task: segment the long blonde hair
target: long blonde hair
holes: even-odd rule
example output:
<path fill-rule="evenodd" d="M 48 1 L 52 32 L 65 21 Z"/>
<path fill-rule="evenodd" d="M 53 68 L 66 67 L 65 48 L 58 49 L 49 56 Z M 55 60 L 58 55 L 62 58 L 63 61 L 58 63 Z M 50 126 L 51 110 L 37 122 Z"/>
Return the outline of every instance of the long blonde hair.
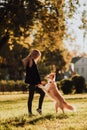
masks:
<path fill-rule="evenodd" d="M 30 64 L 32 64 L 32 59 L 34 59 L 36 62 L 41 55 L 41 52 L 39 50 L 35 49 L 30 52 L 22 61 L 25 68 L 27 64 L 30 61 Z M 30 65 L 31 66 L 31 65 Z"/>

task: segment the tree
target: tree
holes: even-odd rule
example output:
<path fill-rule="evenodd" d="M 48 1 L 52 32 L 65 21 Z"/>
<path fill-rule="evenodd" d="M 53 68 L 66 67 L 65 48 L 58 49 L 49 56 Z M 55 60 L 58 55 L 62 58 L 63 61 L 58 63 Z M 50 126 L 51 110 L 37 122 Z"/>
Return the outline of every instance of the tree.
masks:
<path fill-rule="evenodd" d="M 87 23 L 86 25 L 87 21 L 87 2 L 85 0 L 81 1 L 83 0 L 78 0 L 72 1 L 74 0 L 70 0 L 65 2 L 64 10 L 65 14 L 64 12 L 65 16 L 64 14 L 66 21 L 65 19 L 66 27 L 66 39 L 68 42 L 67 46 L 71 48 L 75 48 L 73 49 L 77 51 L 75 52 L 79 52 L 75 55 L 77 55 L 83 51 L 81 45 L 82 43 L 83 48 L 85 48 L 87 36 Z M 84 40 L 82 42 L 80 45 L 79 40 L 80 42 L 79 38 Z M 77 43 L 78 45 L 76 48 Z M 79 51 L 76 50 L 80 49 L 79 50 Z M 81 33 L 81 37 L 80 35 Z M 71 49 L 70 50 L 71 52 Z"/>
<path fill-rule="evenodd" d="M 43 2 L 39 0 L 25 0 L 19 1 L 21 0 L 14 1 L 16 0 L 10 1 L 12 0 L 6 0 L 8 1 L 2 0 L 4 1 L 0 2 L 0 17 L 1 21 L 0 23 L 1 31 L 1 35 L 5 35 L 6 32 L 8 32 L 10 36 L 11 42 L 15 37 L 16 41 L 17 41 L 21 42 L 26 45 L 26 43 L 28 48 L 30 46 L 28 41 L 30 36 L 31 39 L 31 37 L 35 38 L 35 39 L 39 37 L 41 38 L 43 35 L 44 33 L 45 37 L 46 36 L 46 34 L 48 39 L 50 35 L 50 32 L 59 31 L 59 33 L 58 37 L 61 36 L 62 38 L 63 31 L 62 33 L 61 29 L 64 30 L 63 15 L 63 13 L 61 5 L 61 0 L 58 0 L 57 2 L 54 0 L 47 0 Z"/>
<path fill-rule="evenodd" d="M 10 54 L 11 52 L 14 57 L 13 51 L 14 53 L 14 49 L 12 46 L 16 47 L 16 44 L 22 44 L 22 46 L 23 46 L 29 49 L 29 50 L 33 48 L 39 48 L 44 55 L 42 59 L 43 61 L 47 61 L 49 60 L 49 64 L 50 62 L 52 66 L 53 64 L 57 67 L 60 66 L 59 69 L 62 69 L 64 64 L 64 67 L 68 62 L 67 58 L 64 58 L 64 55 L 68 56 L 68 52 L 64 50 L 66 50 L 63 45 L 63 38 L 65 34 L 65 19 L 63 11 L 62 1 L 60 0 L 36 0 L 2 0 L 4 1 L 0 1 L 0 17 L 1 21 L 0 22 L 0 26 L 1 32 L 0 30 L 0 35 L 6 36 L 6 33 L 8 33 L 10 38 L 9 41 L 9 45 L 7 46 L 12 47 L 11 51 L 9 48 Z M 56 56 L 53 58 L 54 62 L 50 60 L 49 59 L 50 57 L 47 59 L 46 60 L 48 53 L 49 53 Z M 6 62 L 8 62 L 9 61 L 7 57 L 7 55 L 5 55 Z M 4 57 L 4 54 L 1 56 Z M 46 51 L 46 55 L 44 54 Z M 15 61 L 15 57 L 13 60 Z M 58 58 L 58 62 L 56 61 Z"/>
<path fill-rule="evenodd" d="M 0 23 L 0 27 L 1 31 L 0 30 L 0 35 L 5 35 L 6 32 L 8 32 L 10 36 L 11 42 L 15 38 L 17 42 L 22 43 L 24 47 L 25 46 L 30 47 L 30 45 L 34 39 L 38 39 L 39 46 L 42 43 L 43 39 L 42 37 L 44 37 L 44 41 L 45 40 L 49 38 L 50 40 L 50 35 L 52 35 L 54 31 L 54 36 L 57 31 L 58 37 L 58 38 L 63 39 L 63 38 L 66 33 L 64 32 L 66 28 L 65 21 L 65 17 L 64 15 L 66 15 L 66 17 L 70 19 L 75 14 L 77 7 L 78 5 L 79 7 L 79 0 L 76 0 L 75 2 L 72 0 L 67 1 L 69 2 L 62 0 L 23 0 L 16 0 L 18 1 L 12 0 L 2 0 L 4 1 L 0 1 L 0 19 L 1 19 Z M 82 23 L 85 25 L 80 27 L 84 28 L 82 29 L 86 29 L 85 27 L 86 15 L 85 10 L 82 15 Z M 68 37 L 70 36 L 69 34 Z M 64 10 L 63 8 L 64 6 Z M 84 34 L 85 36 L 85 33 Z M 33 40 L 30 40 L 31 39 Z"/>
<path fill-rule="evenodd" d="M 3 46 L 7 43 L 9 39 L 9 35 L 7 33 L 6 35 L 1 37 L 0 40 L 0 50 L 1 50 Z"/>
<path fill-rule="evenodd" d="M 23 69 L 22 60 L 24 57 L 22 56 L 26 56 L 28 54 L 28 50 L 21 45 L 17 44 L 16 43 L 14 40 L 14 46 L 11 44 L 5 44 L 4 46 L 0 51 L 0 67 L 1 71 L 0 72 L 3 72 L 0 74 L 0 78 L 2 79 L 4 78 L 5 80 L 5 76 L 9 75 L 9 78 L 12 79 L 16 80 L 18 79 L 22 79 L 23 75 Z"/>

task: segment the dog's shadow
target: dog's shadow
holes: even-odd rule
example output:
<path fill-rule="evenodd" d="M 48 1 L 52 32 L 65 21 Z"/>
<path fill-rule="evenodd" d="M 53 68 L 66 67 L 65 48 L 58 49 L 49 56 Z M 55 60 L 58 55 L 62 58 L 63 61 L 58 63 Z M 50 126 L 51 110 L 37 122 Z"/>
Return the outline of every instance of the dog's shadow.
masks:
<path fill-rule="evenodd" d="M 69 115 L 65 114 L 60 114 L 56 116 L 56 119 L 62 120 L 60 119 L 65 119 L 69 118 Z"/>

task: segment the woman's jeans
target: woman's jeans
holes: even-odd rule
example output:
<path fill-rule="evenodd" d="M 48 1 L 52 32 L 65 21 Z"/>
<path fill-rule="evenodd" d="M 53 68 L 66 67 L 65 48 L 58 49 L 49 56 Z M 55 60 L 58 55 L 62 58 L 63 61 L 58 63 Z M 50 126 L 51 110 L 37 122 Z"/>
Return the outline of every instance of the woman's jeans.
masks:
<path fill-rule="evenodd" d="M 42 109 L 42 104 L 44 99 L 45 93 L 42 89 L 38 87 L 33 85 L 29 85 L 29 91 L 28 104 L 28 112 L 31 113 L 32 113 L 32 103 L 35 91 L 36 92 L 40 94 L 38 106 L 38 109 Z"/>

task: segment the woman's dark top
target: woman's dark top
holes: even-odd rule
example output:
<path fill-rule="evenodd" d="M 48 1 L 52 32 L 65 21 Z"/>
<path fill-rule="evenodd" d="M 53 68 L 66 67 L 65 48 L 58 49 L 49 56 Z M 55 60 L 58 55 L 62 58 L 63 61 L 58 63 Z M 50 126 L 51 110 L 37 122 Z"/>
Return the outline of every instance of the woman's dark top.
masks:
<path fill-rule="evenodd" d="M 29 67 L 29 62 L 26 67 L 26 72 L 25 83 L 27 83 L 31 85 L 36 85 L 41 83 L 41 81 L 37 67 L 37 66 L 34 61 L 35 60 L 33 60 L 32 59 L 33 63 L 31 67 Z"/>

